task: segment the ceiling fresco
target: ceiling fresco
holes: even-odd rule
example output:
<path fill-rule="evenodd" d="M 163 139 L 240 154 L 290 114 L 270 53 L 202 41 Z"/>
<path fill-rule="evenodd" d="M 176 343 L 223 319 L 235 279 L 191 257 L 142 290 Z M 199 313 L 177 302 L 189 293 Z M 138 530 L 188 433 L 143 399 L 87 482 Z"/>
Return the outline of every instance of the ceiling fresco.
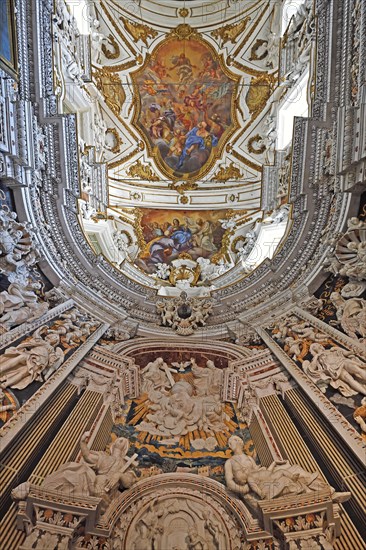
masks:
<path fill-rule="evenodd" d="M 212 259 L 216 256 L 225 255 L 225 235 L 231 229 L 223 229 L 219 219 L 226 216 L 227 211 L 215 211 L 157 210 L 147 209 L 143 211 L 140 223 L 141 232 L 144 244 L 135 263 L 149 273 L 155 272 L 158 264 L 170 264 L 184 253 L 186 259 L 198 260 L 200 258 Z"/>
<path fill-rule="evenodd" d="M 102 253 L 115 267 L 147 286 L 169 286 L 187 289 L 196 286 L 219 288 L 246 276 L 266 258 L 271 257 L 288 230 L 291 210 L 288 206 L 290 168 L 286 164 L 281 173 L 276 195 L 269 187 L 269 170 L 279 164 L 276 154 L 276 109 L 285 91 L 279 78 L 279 59 L 281 39 L 281 17 L 277 6 L 263 0 L 250 4 L 241 1 L 230 4 L 230 9 L 222 9 L 223 2 L 210 3 L 211 11 L 206 13 L 202 4 L 146 1 L 125 5 L 109 0 L 92 3 L 91 16 L 94 20 L 90 36 L 92 55 L 91 83 L 84 87 L 92 100 L 94 138 L 100 144 L 93 159 L 84 163 L 86 183 L 82 183 L 82 199 L 79 204 L 81 222 L 87 237 L 96 254 Z M 99 162 L 107 164 L 106 194 L 100 199 L 100 189 L 90 190 L 88 173 Z M 82 150 L 82 164 L 89 152 L 88 138 Z M 289 151 L 283 151 L 283 159 L 289 159 Z M 263 252 L 263 242 L 272 253 Z M 88 134 L 86 125 L 80 133 Z"/>
<path fill-rule="evenodd" d="M 174 38 L 174 33 L 154 50 L 144 67 L 130 75 L 134 84 L 136 106 L 133 123 L 142 132 L 150 154 L 163 173 L 171 179 L 195 180 L 208 171 L 213 162 L 219 157 L 226 142 L 238 127 L 235 105 L 239 76 L 229 72 L 221 63 L 220 59 L 214 49 L 196 33 L 192 32 L 188 39 Z"/>

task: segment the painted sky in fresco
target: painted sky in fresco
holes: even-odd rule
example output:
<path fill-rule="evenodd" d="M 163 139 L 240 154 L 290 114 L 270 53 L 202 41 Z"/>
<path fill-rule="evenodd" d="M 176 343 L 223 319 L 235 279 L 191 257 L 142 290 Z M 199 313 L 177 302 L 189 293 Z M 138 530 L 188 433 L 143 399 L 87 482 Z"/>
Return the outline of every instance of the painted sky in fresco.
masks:
<path fill-rule="evenodd" d="M 139 267 L 150 273 L 155 272 L 157 263 L 164 263 L 169 264 L 182 253 L 189 253 L 194 261 L 199 257 L 210 258 L 220 250 L 223 236 L 225 232 L 219 220 L 225 217 L 227 210 L 211 211 L 165 210 L 143 209 L 143 214 L 141 220 L 141 228 L 146 245 L 140 253 L 136 263 Z"/>
<path fill-rule="evenodd" d="M 205 43 L 191 37 L 190 40 L 171 39 L 158 46 L 148 63 L 142 70 L 136 72 L 132 77 L 136 84 L 136 91 L 140 94 L 141 105 L 137 110 L 134 122 L 141 130 L 150 146 L 151 152 L 158 164 L 168 175 L 175 177 L 197 177 L 205 167 L 219 152 L 233 128 L 232 105 L 236 83 L 222 69 L 216 53 Z"/>

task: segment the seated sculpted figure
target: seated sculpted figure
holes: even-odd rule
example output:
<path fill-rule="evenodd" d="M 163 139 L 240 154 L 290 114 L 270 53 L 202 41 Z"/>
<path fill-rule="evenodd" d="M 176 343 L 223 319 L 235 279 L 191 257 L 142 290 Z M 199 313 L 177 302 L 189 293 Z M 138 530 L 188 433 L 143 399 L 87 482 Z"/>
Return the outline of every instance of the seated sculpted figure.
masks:
<path fill-rule="evenodd" d="M 350 493 L 337 493 L 321 478 L 319 472 L 312 473 L 308 472 L 298 465 L 291 465 L 288 461 L 274 462 L 267 468 L 257 465 L 253 458 L 243 453 L 244 444 L 241 438 L 237 436 L 230 436 L 228 443 L 234 455 L 225 462 L 225 478 L 227 487 L 239 496 L 253 508 L 257 508 L 259 500 L 269 500 L 288 495 L 296 495 L 328 489 L 332 495 L 332 500 L 342 502 L 350 497 Z"/>
<path fill-rule="evenodd" d="M 116 495 L 119 488 L 129 488 L 137 479 L 136 473 L 127 470 L 132 466 L 137 464 L 135 460 L 137 456 L 127 457 L 129 443 L 126 438 L 118 437 L 110 447 L 110 454 L 104 451 L 95 451 L 88 449 L 87 440 L 90 434 L 86 432 L 81 436 L 80 447 L 84 462 L 67 462 L 56 471 L 46 477 L 42 485 L 44 488 L 73 496 L 94 497 L 101 497 L 107 505 Z"/>

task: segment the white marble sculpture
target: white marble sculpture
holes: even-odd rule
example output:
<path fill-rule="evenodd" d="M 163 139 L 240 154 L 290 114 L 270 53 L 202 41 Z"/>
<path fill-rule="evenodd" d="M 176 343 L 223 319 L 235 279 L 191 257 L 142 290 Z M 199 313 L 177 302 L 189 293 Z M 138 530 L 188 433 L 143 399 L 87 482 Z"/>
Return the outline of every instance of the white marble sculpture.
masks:
<path fill-rule="evenodd" d="M 354 419 L 360 427 L 362 431 L 362 432 L 366 434 L 366 397 L 364 397 L 361 401 L 361 405 L 354 410 L 353 417 Z"/>
<path fill-rule="evenodd" d="M 324 269 L 348 278 L 350 282 L 360 282 L 366 280 L 366 223 L 355 217 L 348 219 L 348 227 L 346 232 L 337 239 L 335 243 L 333 237 L 328 240 L 328 243 L 334 247 L 334 251 L 327 259 L 324 265 Z"/>
<path fill-rule="evenodd" d="M 142 371 L 143 382 L 142 391 L 147 393 L 149 406 L 149 410 L 144 420 L 135 427 L 139 431 L 146 431 L 151 434 L 175 439 L 197 430 L 204 430 L 211 436 L 218 432 L 226 430 L 226 416 L 220 398 L 222 371 L 214 366 L 214 362 L 208 359 L 206 367 L 199 367 L 192 357 L 190 361 L 193 378 L 192 384 L 184 380 L 175 381 L 173 374 L 177 373 L 177 369 L 171 367 L 160 357 L 146 366 Z M 215 440 L 208 438 L 205 444 L 213 448 L 217 445 Z M 191 443 L 200 448 L 202 441 Z"/>
<path fill-rule="evenodd" d="M 31 321 L 40 317 L 45 314 L 49 307 L 48 303 L 39 300 L 35 292 L 41 287 L 40 283 L 31 281 L 30 272 L 39 257 L 33 241 L 33 235 L 28 223 L 21 223 L 16 220 L 16 214 L 3 205 L 0 211 L 0 274 L 4 275 L 10 284 L 7 290 L 3 290 L 0 294 L 0 325 L 3 332 L 23 323 Z"/>
<path fill-rule="evenodd" d="M 188 298 L 187 293 L 183 291 L 179 297 L 172 298 L 164 300 L 159 300 L 156 304 L 157 311 L 161 317 L 162 325 L 170 327 L 179 334 L 184 335 L 190 335 L 198 328 L 206 325 L 206 321 L 212 311 L 212 301 L 208 299 L 194 298 Z"/>
<path fill-rule="evenodd" d="M 100 31 L 100 22 L 95 18 L 90 25 L 91 29 L 90 28 L 91 44 L 92 60 L 93 64 L 98 63 L 99 59 L 102 49 L 102 44 L 108 41 L 107 37 Z"/>
<path fill-rule="evenodd" d="M 42 316 L 49 310 L 49 303 L 40 301 L 34 291 L 42 286 L 38 283 L 30 283 L 25 286 L 18 283 L 11 283 L 6 291 L 0 292 L 0 325 L 7 330 L 13 327 L 21 324 L 25 322 L 30 322 Z"/>
<path fill-rule="evenodd" d="M 331 493 L 333 501 L 342 502 L 350 498 L 350 493 L 337 493 L 323 480 L 318 472 L 311 473 L 296 465 L 292 465 L 287 461 L 281 461 L 273 462 L 268 468 L 258 465 L 253 458 L 244 454 L 244 444 L 241 438 L 237 436 L 230 436 L 228 443 L 234 455 L 225 462 L 225 479 L 227 487 L 239 496 L 252 507 L 257 508 L 259 500 L 270 500 L 288 495 L 298 495 L 311 492 L 315 497 L 317 492 L 327 490 Z"/>
<path fill-rule="evenodd" d="M 4 354 L 0 356 L 0 387 L 4 388 L 9 387 L 11 388 L 22 389 L 26 387 L 35 380 L 43 381 L 48 379 L 64 361 L 64 354 L 61 348 L 58 346 L 60 339 L 58 335 L 49 333 L 42 337 L 41 334 L 45 327 L 42 327 L 34 333 L 32 337 L 14 347 L 8 347 Z"/>
<path fill-rule="evenodd" d="M 96 325 L 92 322 L 84 318 L 76 308 L 74 308 L 60 315 L 61 323 L 56 327 L 48 332 L 64 336 L 67 344 L 76 344 L 81 339 L 90 335 L 92 330 Z"/>
<path fill-rule="evenodd" d="M 94 216 L 98 213 L 97 212 L 95 208 L 91 206 L 90 202 L 86 201 L 80 202 L 81 206 L 80 205 L 81 210 L 83 219 L 87 220 L 87 221 L 91 220 L 93 216 Z"/>
<path fill-rule="evenodd" d="M 366 336 L 366 301 L 361 298 L 351 298 L 347 300 L 344 299 L 339 292 L 333 292 L 330 297 L 330 299 L 335 306 L 337 311 L 336 312 L 337 319 L 336 324 L 340 325 L 341 327 L 348 336 L 357 340 L 359 338 L 364 339 Z"/>
<path fill-rule="evenodd" d="M 28 284 L 29 272 L 29 268 L 33 266 L 38 259 L 38 254 L 33 243 L 33 236 L 28 223 L 21 223 L 16 221 L 16 214 L 3 207 L 0 211 L 0 273 L 6 276 L 11 283 L 18 283 L 25 286 Z"/>
<path fill-rule="evenodd" d="M 84 462 L 67 462 L 57 470 L 45 478 L 42 487 L 47 490 L 57 491 L 61 494 L 86 497 L 91 496 L 102 498 L 106 506 L 118 494 L 118 490 L 131 487 L 137 480 L 136 474 L 130 468 L 137 465 L 136 459 L 137 455 L 127 456 L 129 441 L 125 438 L 118 438 L 110 445 L 110 455 L 105 451 L 94 451 L 89 449 L 87 442 L 90 433 L 85 431 L 80 440 L 80 447 Z"/>
<path fill-rule="evenodd" d="M 128 547 L 132 550 L 151 550 L 155 549 L 190 550 L 220 550 L 229 547 L 227 537 L 228 526 L 224 524 L 225 519 L 221 517 L 209 502 L 202 501 L 189 495 L 181 495 L 177 498 L 155 498 L 137 519 L 129 531 L 128 540 Z M 120 542 L 115 539 L 114 549 L 121 547 Z M 116 535 L 121 528 L 121 520 L 117 524 Z M 237 548 L 233 543 L 230 547 Z"/>
<path fill-rule="evenodd" d="M 324 393 L 329 385 L 346 397 L 358 394 L 366 395 L 366 364 L 354 355 L 351 351 L 335 346 L 329 349 L 318 343 L 314 343 L 310 345 L 311 360 L 305 360 L 302 365 L 304 372 Z"/>

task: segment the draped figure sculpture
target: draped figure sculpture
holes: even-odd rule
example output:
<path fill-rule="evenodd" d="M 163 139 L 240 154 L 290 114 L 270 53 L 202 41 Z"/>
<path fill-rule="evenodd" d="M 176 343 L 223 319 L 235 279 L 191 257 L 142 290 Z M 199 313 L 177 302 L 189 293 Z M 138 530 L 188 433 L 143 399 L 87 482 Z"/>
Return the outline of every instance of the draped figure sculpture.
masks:
<path fill-rule="evenodd" d="M 4 388 L 9 387 L 19 389 L 23 389 L 36 380 L 43 381 L 48 379 L 64 361 L 64 352 L 58 345 L 60 341 L 59 335 L 53 334 L 47 334 L 45 337 L 41 336 L 41 332 L 46 327 L 42 327 L 34 333 L 32 337 L 14 347 L 10 346 L 0 358 L 0 387 Z"/>
<path fill-rule="evenodd" d="M 127 456 L 129 445 L 128 439 L 121 437 L 116 439 L 110 446 L 110 455 L 105 451 L 94 451 L 89 449 L 87 443 L 89 432 L 85 432 L 80 439 L 80 447 L 84 462 L 68 462 L 45 478 L 42 487 L 49 490 L 58 491 L 67 495 L 87 497 L 89 496 L 103 498 L 105 508 L 117 494 L 119 489 L 126 489 L 132 486 L 137 479 L 136 474 L 128 468 L 137 464 L 136 459 L 136 454 L 131 457 Z"/>
<path fill-rule="evenodd" d="M 314 343 L 310 345 L 310 352 L 313 356 L 311 361 L 305 360 L 302 365 L 304 371 L 309 377 L 319 388 L 324 393 L 329 385 L 346 397 L 358 394 L 366 395 L 366 364 L 356 357 L 353 352 L 336 346 L 326 350 L 324 346 L 318 343 Z"/>
<path fill-rule="evenodd" d="M 239 495 L 252 508 L 257 509 L 259 500 L 269 500 L 288 495 L 298 495 L 306 493 L 328 490 L 334 502 L 342 502 L 351 497 L 350 493 L 338 493 L 323 480 L 318 472 L 311 473 L 296 465 L 292 465 L 287 461 L 281 461 L 273 462 L 268 468 L 258 465 L 253 458 L 244 454 L 244 444 L 241 438 L 237 436 L 231 436 L 227 442 L 234 455 L 225 462 L 225 479 L 228 489 Z"/>
<path fill-rule="evenodd" d="M 331 302 L 335 305 L 337 321 L 330 323 L 333 324 L 340 325 L 341 327 L 347 335 L 356 340 L 359 338 L 363 341 L 366 336 L 366 301 L 361 298 L 350 298 L 346 301 L 339 292 L 333 292 L 330 297 Z"/>

